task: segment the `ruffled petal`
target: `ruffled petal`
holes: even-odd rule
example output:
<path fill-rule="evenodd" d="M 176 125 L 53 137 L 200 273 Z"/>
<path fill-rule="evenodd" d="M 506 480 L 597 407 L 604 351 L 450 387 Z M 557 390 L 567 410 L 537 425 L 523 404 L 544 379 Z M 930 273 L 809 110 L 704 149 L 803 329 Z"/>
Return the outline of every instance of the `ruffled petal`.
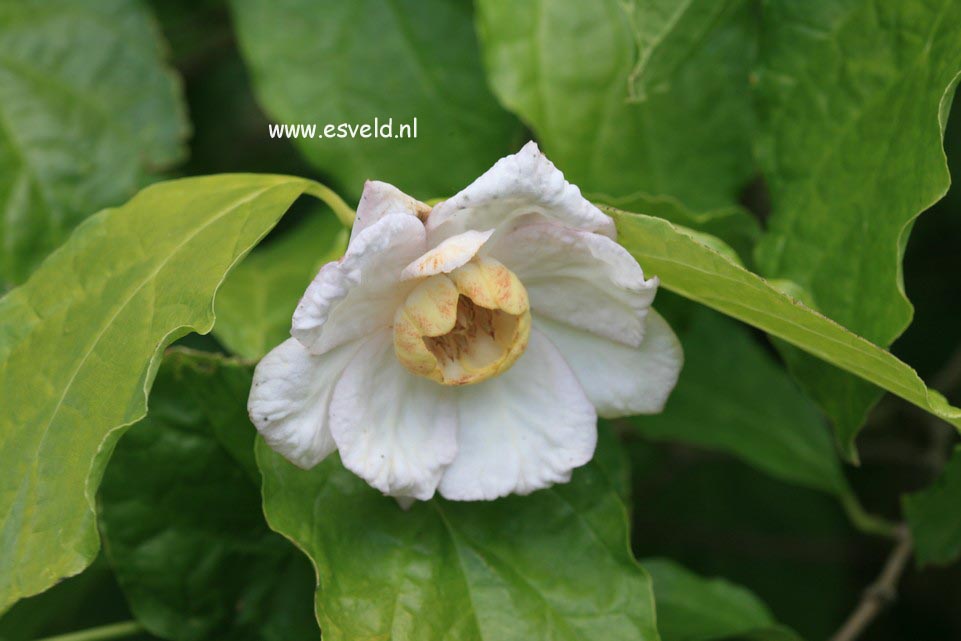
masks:
<path fill-rule="evenodd" d="M 527 350 L 510 370 L 499 376 L 479 384 L 458 389 L 458 455 L 442 477 L 439 490 L 443 497 L 454 500 L 489 500 L 513 493 L 524 494 L 569 480 L 573 469 L 586 463 L 592 458 L 596 443 L 596 414 L 593 406 L 570 368 L 557 350 L 544 335 L 533 330 Z"/>
<path fill-rule="evenodd" d="M 447 239 L 442 242 L 436 247 L 428 251 L 405 268 L 402 274 L 402 279 L 406 280 L 450 272 L 466 264 L 477 254 L 493 233 L 493 230 L 485 231 L 478 231 L 470 230 Z"/>
<path fill-rule="evenodd" d="M 337 448 L 329 429 L 328 412 L 333 389 L 350 359 L 359 347 L 360 343 L 351 343 L 319 356 L 311 355 L 301 343 L 291 337 L 266 355 L 256 368 L 248 402 L 248 410 L 252 421 L 269 445 L 295 464 L 303 468 L 313 467 Z"/>
<path fill-rule="evenodd" d="M 680 343 L 668 324 L 653 308 L 647 315 L 644 338 L 639 347 L 632 348 L 585 331 L 541 317 L 535 317 L 534 326 L 548 336 L 573 369 L 600 416 L 607 418 L 632 415 L 657 413 L 661 411 L 676 383 L 683 364 L 683 351 Z"/>
<path fill-rule="evenodd" d="M 291 334 L 314 354 L 321 354 L 340 345 L 373 333 L 390 325 L 394 314 L 413 286 L 400 280 L 403 269 L 427 250 L 424 225 L 415 217 L 405 214 L 388 214 L 353 237 L 343 259 L 326 264 L 312 282 L 294 312 Z"/>
<path fill-rule="evenodd" d="M 351 232 L 351 241 L 363 230 L 377 222 L 385 216 L 392 214 L 402 214 L 412 216 L 422 221 L 426 219 L 431 210 L 430 206 L 411 197 L 389 183 L 367 180 L 357 208 L 355 220 Z"/>
<path fill-rule="evenodd" d="M 330 411 L 332 434 L 346 467 L 385 494 L 427 500 L 433 495 L 444 469 L 455 457 L 457 450 L 456 434 L 457 416 L 453 390 L 409 373 L 395 358 L 390 332 L 384 331 L 364 344 L 348 365 L 335 389 Z"/>
<path fill-rule="evenodd" d="M 657 278 L 645 279 L 642 269 L 632 255 L 610 238 L 550 222 L 541 221 L 520 227 L 490 242 L 484 251 L 498 260 L 516 274 L 528 291 L 532 310 L 536 313 L 631 346 L 640 345 L 644 329 L 644 318 L 655 296 L 658 284 Z"/>
<path fill-rule="evenodd" d="M 459 193 L 434 207 L 426 221 L 431 245 L 468 230 L 495 229 L 503 232 L 520 217 L 550 219 L 565 225 L 614 237 L 616 233 L 613 220 L 584 198 L 577 187 L 567 182 L 562 174 L 540 151 L 535 143 L 529 142 L 516 154 L 507 156 L 497 161 L 494 166 Z"/>

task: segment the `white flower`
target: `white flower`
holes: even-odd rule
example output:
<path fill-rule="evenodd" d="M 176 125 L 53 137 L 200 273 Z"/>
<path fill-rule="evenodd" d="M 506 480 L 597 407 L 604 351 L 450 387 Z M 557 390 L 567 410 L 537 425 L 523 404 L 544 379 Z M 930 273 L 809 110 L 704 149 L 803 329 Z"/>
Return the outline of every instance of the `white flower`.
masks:
<path fill-rule="evenodd" d="M 489 500 L 512 493 L 523 494 L 569 480 L 572 469 L 589 462 L 595 449 L 597 415 L 611 417 L 660 411 L 677 380 L 682 361 L 681 346 L 665 321 L 650 308 L 659 281 L 645 278 L 639 265 L 616 241 L 613 220 L 587 201 L 530 142 L 519 153 L 504 158 L 467 188 L 432 209 L 386 183 L 367 182 L 343 259 L 325 265 L 310 285 L 293 316 L 292 337 L 270 352 L 257 367 L 249 402 L 250 417 L 269 445 L 296 464 L 308 469 L 338 449 L 344 465 L 383 493 L 404 499 L 428 500 L 436 491 L 452 500 Z"/>

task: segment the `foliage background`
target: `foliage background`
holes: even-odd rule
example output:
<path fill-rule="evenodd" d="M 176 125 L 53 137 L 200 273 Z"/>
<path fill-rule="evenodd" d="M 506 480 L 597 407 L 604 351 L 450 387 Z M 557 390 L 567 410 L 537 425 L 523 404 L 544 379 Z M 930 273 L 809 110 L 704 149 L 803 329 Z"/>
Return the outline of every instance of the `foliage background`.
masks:
<path fill-rule="evenodd" d="M 78 221 L 102 207 L 121 205 L 141 186 L 165 178 L 227 172 L 270 172 L 315 178 L 355 202 L 365 176 L 390 180 L 423 199 L 450 194 L 533 135 L 569 177 L 597 200 L 631 211 L 659 215 L 726 239 L 748 266 L 801 287 L 821 310 L 883 345 L 895 338 L 911 313 L 897 295 L 897 252 L 876 239 L 896 242 L 900 226 L 939 196 L 938 155 L 931 152 L 940 93 L 961 63 L 961 6 L 956 2 L 833 2 L 697 2 L 673 32 L 694 39 L 652 48 L 644 24 L 630 25 L 631 15 L 670 15 L 671 3 L 518 3 L 433 0 L 429 2 L 172 1 L 104 3 L 103 15 L 126 16 L 106 46 L 98 19 L 71 19 L 77 3 L 47 2 L 35 41 L 18 28 L 21 2 L 0 2 L 0 46 L 65 69 L 114 69 L 90 78 L 102 105 L 89 120 L 53 87 L 46 103 L 55 108 L 22 120 L 31 105 L 10 78 L 26 76 L 16 60 L 0 57 L 0 112 L 9 124 L 4 148 L 53 149 L 36 157 L 37 185 L 24 191 L 14 156 L 5 153 L 4 284 L 17 285 Z M 878 393 L 746 328 L 663 291 L 657 303 L 681 334 L 690 362 L 665 416 L 609 425 L 629 456 L 633 553 L 640 559 L 670 559 L 703 576 L 721 576 L 752 591 L 778 621 L 808 639 L 827 638 L 854 607 L 886 558 L 892 544 L 853 526 L 838 498 L 853 491 L 870 513 L 902 521 L 901 496 L 928 486 L 939 476 L 957 435 L 902 401 Z M 186 363 L 165 365 L 155 385 L 150 417 L 121 440 L 101 493 L 101 524 L 106 552 L 85 572 L 17 605 L 0 620 L 0 638 L 27 639 L 130 618 L 131 610 L 165 638 L 307 638 L 312 629 L 310 565 L 267 526 L 260 511 L 257 473 L 248 444 L 213 443 L 196 426 L 211 423 L 197 400 L 184 404 L 177 387 L 198 374 Z M 903 287 L 915 307 L 914 318 L 891 350 L 955 402 L 961 400 L 961 300 L 955 275 L 961 272 L 961 189 L 954 187 L 915 222 L 903 255 Z M 223 289 L 217 311 L 220 319 L 249 315 L 274 328 L 272 299 L 246 301 L 243 292 L 297 292 L 319 262 L 338 251 L 336 225 L 318 206 L 300 202 Z M 904 576 L 898 598 L 863 638 L 880 639 L 961 639 L 961 568 L 956 564 L 912 566 Z M 230 526 L 181 512 L 173 497 L 168 515 L 137 497 L 162 495 L 163 478 L 140 477 L 137 451 L 168 447 L 173 461 L 188 443 L 205 464 L 172 472 L 208 485 L 210 504 L 221 501 L 217 483 L 247 488 L 222 507 Z M 418 115 L 422 137 L 413 147 L 363 141 L 313 144 L 269 139 L 267 122 L 360 122 L 385 111 L 401 121 Z M 227 322 L 212 337 L 186 336 L 181 346 L 256 358 L 280 338 Z M 961 107 L 954 106 L 943 143 L 951 169 L 961 166 Z M 794 234 L 833 250 L 813 265 L 807 252 L 782 250 L 777 237 Z M 270 253 L 315 254 L 312 263 L 270 273 Z M 832 446 L 827 417 L 838 425 L 840 452 L 854 461 L 853 438 L 870 408 L 855 448 L 861 465 L 842 465 Z M 804 161 L 834 142 L 837 150 L 811 178 Z M 110 109 L 131 94 L 143 98 L 126 123 Z M 172 586 L 161 580 L 179 562 L 194 583 Z M 157 557 L 134 554 L 159 531 L 165 532 Z M 286 591 L 256 587 L 259 572 L 281 577 Z M 329 247 L 291 246 L 309 233 L 331 239 Z M 817 46 L 843 13 L 835 47 Z M 857 119 L 846 112 L 864 96 L 877 96 Z M 872 275 L 858 286 L 837 284 L 859 269 Z M 914 28 L 934 12 L 940 16 L 922 39 Z M 666 640 L 715 637 L 661 629 Z M 226 602 L 244 603 L 243 616 L 216 609 Z M 669 561 L 644 562 L 656 580 Z M 154 530 L 122 529 L 160 517 Z M 961 496 L 953 495 L 944 508 L 961 511 Z M 171 70 L 158 69 L 150 57 L 166 57 Z M 805 459 L 794 437 L 816 450 Z M 802 222 L 786 223 L 780 208 L 793 212 Z M 222 466 L 229 471 L 223 479 L 203 473 Z M 851 214 L 858 235 L 839 223 Z M 802 385 L 782 374 L 787 362 Z M 44 140 L 65 133 L 58 146 Z"/>

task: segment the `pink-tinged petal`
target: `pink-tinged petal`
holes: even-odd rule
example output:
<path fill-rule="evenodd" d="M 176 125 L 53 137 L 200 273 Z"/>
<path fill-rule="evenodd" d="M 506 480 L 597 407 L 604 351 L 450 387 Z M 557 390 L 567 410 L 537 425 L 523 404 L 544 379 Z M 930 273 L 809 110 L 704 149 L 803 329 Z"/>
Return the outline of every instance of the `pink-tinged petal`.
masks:
<path fill-rule="evenodd" d="M 449 273 L 455 269 L 464 265 L 474 257 L 493 234 L 493 230 L 485 231 L 478 231 L 470 230 L 447 239 L 436 247 L 428 251 L 406 267 L 402 273 L 402 279 L 407 280 L 445 273 Z"/>
<path fill-rule="evenodd" d="M 444 497 L 453 500 L 490 500 L 513 493 L 524 494 L 569 480 L 573 469 L 585 464 L 592 458 L 596 444 L 596 414 L 594 408 L 571 369 L 557 350 L 544 335 L 533 330 L 527 350 L 510 370 L 499 376 L 479 384 L 458 388 L 458 455 L 444 473 L 439 490 Z"/>
<path fill-rule="evenodd" d="M 597 234 L 542 221 L 523 226 L 493 240 L 484 248 L 484 252 L 498 260 L 516 274 L 528 291 L 531 308 L 535 313 L 631 346 L 639 345 L 643 337 L 645 315 L 654 299 L 658 284 L 657 278 L 645 279 L 642 269 L 630 253 L 611 239 Z"/>
<path fill-rule="evenodd" d="M 282 343 L 263 358 L 256 368 L 248 402 L 248 410 L 252 421 L 269 445 L 296 465 L 305 468 L 313 467 L 337 448 L 329 429 L 328 410 L 334 387 L 348 363 L 359 347 L 359 343 L 348 344 L 319 356 L 311 355 L 301 343 L 291 338 Z"/>
<path fill-rule="evenodd" d="M 640 346 L 632 348 L 585 331 L 541 317 L 535 317 L 534 326 L 548 336 L 574 371 L 600 416 L 607 418 L 661 412 L 677 381 L 683 362 L 683 351 L 679 341 L 665 320 L 653 308 L 647 316 L 644 338 Z"/>
<path fill-rule="evenodd" d="M 334 348 L 390 326 L 394 313 L 406 297 L 413 285 L 401 282 L 401 274 L 405 267 L 427 250 L 424 226 L 416 217 L 403 214 L 389 214 L 363 230 L 352 239 L 344 257 L 323 267 L 308 288 L 293 315 L 291 334 L 314 354 L 321 354 Z"/>
<path fill-rule="evenodd" d="M 377 181 L 367 181 L 357 208 L 356 216 L 351 233 L 351 241 L 363 230 L 377 222 L 387 215 L 398 214 L 412 216 L 422 221 L 426 219 L 431 210 L 430 206 L 409 196 L 392 185 L 388 183 Z"/>
<path fill-rule="evenodd" d="M 506 230 L 520 218 L 549 219 L 564 225 L 615 237 L 616 233 L 613 220 L 584 198 L 577 187 L 567 182 L 562 174 L 540 151 L 535 143 L 530 142 L 516 154 L 502 158 L 490 169 L 459 193 L 434 207 L 426 222 L 432 247 L 443 240 L 472 229 L 496 229 L 499 233 Z"/>
<path fill-rule="evenodd" d="M 410 374 L 396 359 L 390 332 L 384 331 L 364 344 L 347 367 L 335 389 L 330 411 L 331 431 L 345 466 L 377 489 L 388 495 L 426 500 L 433 495 L 443 472 L 457 454 L 457 411 L 452 390 L 427 379 Z"/>

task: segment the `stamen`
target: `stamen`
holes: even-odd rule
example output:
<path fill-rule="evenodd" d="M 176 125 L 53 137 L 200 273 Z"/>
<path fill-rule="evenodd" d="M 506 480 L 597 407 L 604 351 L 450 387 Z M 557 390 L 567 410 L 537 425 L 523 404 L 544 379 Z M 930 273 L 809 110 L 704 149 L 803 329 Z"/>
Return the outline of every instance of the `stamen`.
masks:
<path fill-rule="evenodd" d="M 526 291 L 514 274 L 498 262 L 488 258 L 476 258 L 471 262 L 447 275 L 435 275 L 423 281 L 410 295 L 395 317 L 394 334 L 395 351 L 401 363 L 412 372 L 446 385 L 462 385 L 480 382 L 506 371 L 524 351 L 529 337 L 530 315 Z"/>

